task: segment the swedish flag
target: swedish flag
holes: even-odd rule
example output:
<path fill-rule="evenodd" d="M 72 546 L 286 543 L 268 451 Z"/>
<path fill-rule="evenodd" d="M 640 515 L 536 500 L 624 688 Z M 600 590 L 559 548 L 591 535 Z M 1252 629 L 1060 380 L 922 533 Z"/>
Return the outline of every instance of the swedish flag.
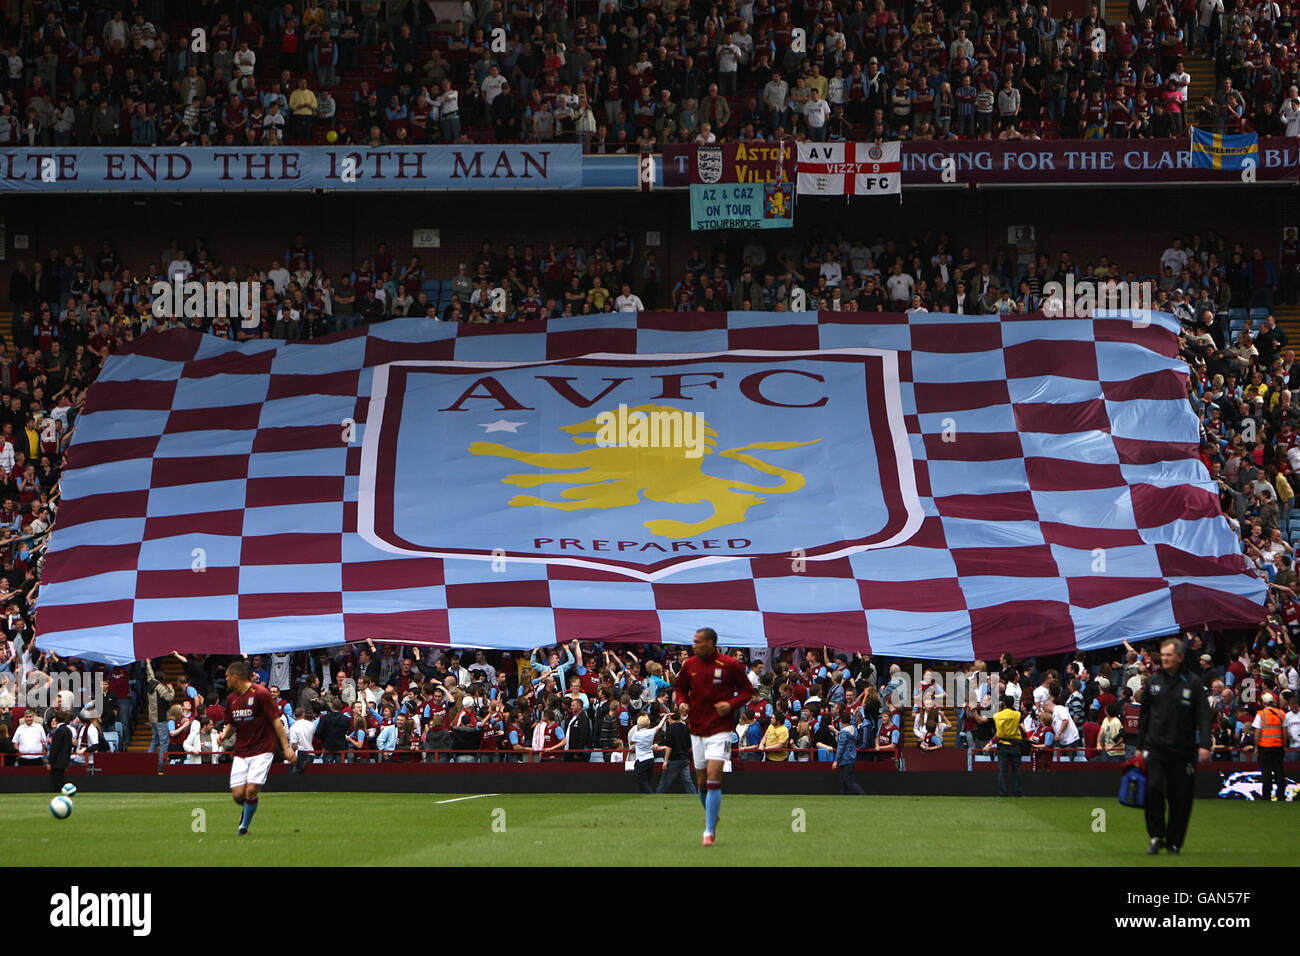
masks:
<path fill-rule="evenodd" d="M 1191 164 L 1193 168 L 1222 170 L 1240 170 L 1249 166 L 1257 167 L 1259 161 L 1258 134 L 1222 134 L 1192 127 L 1191 132 Z"/>

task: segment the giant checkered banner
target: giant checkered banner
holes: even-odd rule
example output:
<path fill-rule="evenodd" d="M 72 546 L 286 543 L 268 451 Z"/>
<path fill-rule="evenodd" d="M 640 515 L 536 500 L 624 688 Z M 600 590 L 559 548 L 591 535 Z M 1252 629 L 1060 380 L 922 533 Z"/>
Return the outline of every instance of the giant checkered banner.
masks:
<path fill-rule="evenodd" d="M 424 319 L 395 320 L 309 343 L 234 342 L 181 330 L 145 336 L 111 356 L 90 393 L 73 442 L 39 600 L 38 645 L 66 654 L 116 662 L 170 651 L 267 652 L 362 640 L 525 649 L 569 640 L 687 642 L 699 626 L 714 626 L 727 646 L 812 645 L 946 660 L 1110 646 L 1206 623 L 1256 623 L 1266 585 L 1248 572 L 1196 448 L 1198 435 L 1170 317 L 1116 318 L 731 312 L 616 314 L 512 325 L 450 325 Z"/>
<path fill-rule="evenodd" d="M 797 187 L 799 195 L 854 195 L 861 196 L 901 194 L 900 142 L 850 143 L 803 142 L 798 144 Z"/>

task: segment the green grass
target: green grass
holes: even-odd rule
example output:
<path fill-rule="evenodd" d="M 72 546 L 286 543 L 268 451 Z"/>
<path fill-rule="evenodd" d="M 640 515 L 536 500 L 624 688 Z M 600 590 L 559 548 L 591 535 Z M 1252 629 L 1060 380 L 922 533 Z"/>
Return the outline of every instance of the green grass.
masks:
<path fill-rule="evenodd" d="M 1248 866 L 1300 858 L 1300 831 L 1291 806 L 1208 799 L 1196 801 L 1184 856 L 1147 858 L 1142 813 L 1107 800 L 1087 798 L 980 799 L 945 797 L 724 796 L 717 844 L 708 850 L 699 846 L 704 814 L 696 796 L 502 795 L 438 804 L 457 795 L 294 794 L 266 792 L 248 837 L 236 837 L 237 809 L 227 794 L 79 794 L 69 820 L 53 819 L 45 795 L 0 795 L 0 859 L 19 865 L 356 865 L 413 866 L 470 863 L 481 865 L 987 865 L 992 851 L 1006 861 L 1005 847 L 1018 848 L 1011 859 L 1020 865 L 1129 866 Z M 1094 808 L 1105 810 L 1105 832 L 1094 832 Z M 196 810 L 206 811 L 206 832 L 192 830 Z M 795 832 L 796 808 L 805 812 L 805 832 Z M 504 832 L 494 832 L 493 819 L 504 823 Z"/>

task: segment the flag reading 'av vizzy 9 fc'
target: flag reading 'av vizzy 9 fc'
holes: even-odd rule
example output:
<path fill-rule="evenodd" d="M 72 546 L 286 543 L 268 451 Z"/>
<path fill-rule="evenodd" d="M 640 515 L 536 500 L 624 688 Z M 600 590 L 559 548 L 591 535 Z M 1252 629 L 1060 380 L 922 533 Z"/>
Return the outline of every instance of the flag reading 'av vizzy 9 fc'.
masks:
<path fill-rule="evenodd" d="M 624 313 L 503 326 L 398 319 L 309 343 L 233 342 L 180 329 L 142 337 L 110 357 L 89 396 L 72 445 L 40 595 L 37 644 L 65 654 L 115 662 L 184 648 L 219 653 L 298 649 L 363 639 L 525 649 L 570 640 L 689 642 L 696 627 L 715 626 L 727 646 L 811 645 L 961 660 L 1113 645 L 1205 623 L 1257 623 L 1265 585 L 1248 571 L 1197 452 L 1198 431 L 1170 316 L 1108 317 L 735 313 Z"/>
<path fill-rule="evenodd" d="M 900 142 L 878 143 L 841 143 L 807 142 L 798 144 L 797 182 L 799 195 L 901 195 Z"/>

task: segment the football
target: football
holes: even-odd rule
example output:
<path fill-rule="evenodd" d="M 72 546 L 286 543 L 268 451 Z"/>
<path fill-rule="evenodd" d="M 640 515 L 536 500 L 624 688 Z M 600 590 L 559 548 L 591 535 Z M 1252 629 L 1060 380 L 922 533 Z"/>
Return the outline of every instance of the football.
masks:
<path fill-rule="evenodd" d="M 73 804 L 71 799 L 67 796 L 61 794 L 55 796 L 50 802 L 50 810 L 53 816 L 58 819 L 66 819 L 71 813 L 73 809 Z"/>
<path fill-rule="evenodd" d="M 61 790 L 62 795 L 71 798 L 77 794 L 77 788 L 74 784 L 69 782 L 64 784 Z"/>

